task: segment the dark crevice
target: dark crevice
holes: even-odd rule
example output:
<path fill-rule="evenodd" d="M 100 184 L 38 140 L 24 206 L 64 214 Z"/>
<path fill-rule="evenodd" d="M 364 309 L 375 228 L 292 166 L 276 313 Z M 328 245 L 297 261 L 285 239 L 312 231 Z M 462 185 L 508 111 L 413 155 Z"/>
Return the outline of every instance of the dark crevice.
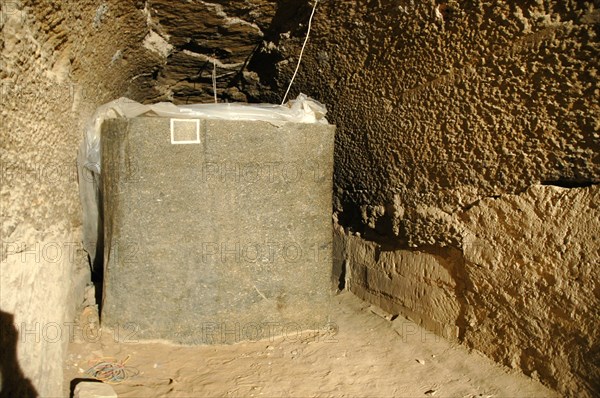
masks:
<path fill-rule="evenodd" d="M 262 43 L 258 43 L 254 48 L 250 54 L 245 60 L 242 66 L 228 83 L 228 87 L 232 87 L 240 85 L 242 93 L 244 92 L 245 86 L 244 71 L 248 66 L 248 65 L 262 45 Z"/>
<path fill-rule="evenodd" d="M 342 266 L 340 274 L 338 280 L 338 290 L 341 291 L 345 290 L 346 286 L 346 281 L 347 263 L 345 259 L 343 262 L 342 260 Z"/>
<path fill-rule="evenodd" d="M 103 198 L 102 190 L 98 188 L 98 218 L 97 235 L 96 252 L 94 257 L 94 261 L 91 265 L 91 280 L 94 286 L 96 303 L 98 307 L 98 313 L 100 317 L 102 308 L 104 284 L 104 219 Z M 98 181 L 98 186 L 101 187 L 102 181 L 101 176 Z"/>
<path fill-rule="evenodd" d="M 252 58 L 248 64 L 248 69 L 251 71 L 257 71 L 259 74 L 262 82 L 272 88 L 277 88 L 277 64 L 285 58 L 279 51 L 266 52 L 259 50 Z"/>
<path fill-rule="evenodd" d="M 598 182 L 586 181 L 561 180 L 560 180 L 555 180 L 551 181 L 543 181 L 539 184 L 546 186 L 554 186 L 558 187 L 571 189 L 576 188 L 586 188 L 595 185 L 599 184 Z"/>
<path fill-rule="evenodd" d="M 208 56 L 212 56 L 218 58 L 218 59 L 229 60 L 232 55 L 231 50 L 206 46 L 201 45 L 193 41 L 192 41 L 181 46 L 180 50 L 187 50 L 191 52 Z"/>
<path fill-rule="evenodd" d="M 292 0 L 282 0 L 278 5 L 276 12 L 268 29 L 265 31 L 264 42 L 271 42 L 275 44 L 276 48 L 266 52 L 262 43 L 248 64 L 248 69 L 259 74 L 261 82 L 272 90 L 276 92 L 280 85 L 278 78 L 278 69 L 277 64 L 287 58 L 277 46 L 280 45 L 281 33 L 290 32 L 292 37 L 304 37 L 307 28 L 304 24 L 308 21 L 312 8 L 311 3 L 307 0 L 300 1 Z"/>

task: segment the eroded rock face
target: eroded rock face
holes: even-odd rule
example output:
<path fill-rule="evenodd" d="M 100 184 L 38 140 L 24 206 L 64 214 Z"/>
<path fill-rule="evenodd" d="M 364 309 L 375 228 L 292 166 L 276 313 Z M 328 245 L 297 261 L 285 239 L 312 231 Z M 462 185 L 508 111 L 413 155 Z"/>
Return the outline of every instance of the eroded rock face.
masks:
<path fill-rule="evenodd" d="M 600 281 L 599 208 L 600 191 L 598 187 L 571 189 L 536 185 L 519 195 L 505 195 L 495 199 L 485 199 L 470 209 L 453 215 L 451 223 L 462 236 L 463 250 L 431 246 L 417 249 L 398 249 L 368 241 L 345 233 L 341 227 L 336 227 L 337 261 L 344 261 L 345 282 L 351 291 L 391 313 L 399 313 L 407 316 L 446 338 L 464 343 L 513 368 L 518 368 L 567 395 L 592 396 L 598 389 L 598 325 L 600 302 L 598 287 Z"/>
<path fill-rule="evenodd" d="M 362 297 L 408 315 L 449 338 L 453 335 L 501 362 L 523 369 L 569 395 L 597 394 L 599 387 L 594 384 L 597 358 L 598 302 L 598 212 L 591 198 L 600 179 L 599 87 L 598 75 L 598 5 L 575 2 L 373 2 L 351 1 L 321 5 L 296 89 L 307 92 L 328 105 L 338 129 L 335 178 L 337 207 L 341 227 L 361 235 L 342 238 L 348 287 Z M 276 77 L 281 87 L 293 66 L 280 65 Z M 575 305 L 580 316 L 554 310 Z M 573 272 L 586 275 L 580 284 L 572 278 Z M 479 211 L 486 224 L 471 218 Z M 575 241 L 556 242 L 575 233 Z M 569 209 L 590 214 L 588 219 Z M 575 227 L 584 221 L 586 228 Z"/>
<path fill-rule="evenodd" d="M 213 101 L 213 70 L 214 68 L 219 98 L 235 101 L 246 101 L 246 96 L 239 89 L 248 82 L 255 85 L 257 81 L 254 75 L 245 70 L 247 63 L 260 44 L 275 13 L 276 6 L 274 1 L 229 2 L 225 1 L 211 2 L 202 1 L 181 3 L 162 0 L 151 0 L 144 3 L 144 11 L 147 15 L 150 30 L 144 45 L 158 55 L 160 65 L 151 79 L 158 99 L 187 103 L 208 102 Z"/>
<path fill-rule="evenodd" d="M 521 195 L 511 195 L 497 199 L 486 199 L 458 216 L 464 228 L 464 274 L 466 307 L 464 313 L 464 341 L 470 346 L 478 349 L 512 367 L 523 369 L 527 373 L 550 382 L 552 386 L 564 393 L 593 396 L 593 391 L 600 391 L 600 353 L 598 324 L 600 320 L 600 224 L 600 186 L 575 189 L 533 186 Z"/>
<path fill-rule="evenodd" d="M 573 1 L 542 5 L 526 2 L 472 3 L 448 2 L 442 9 L 429 2 L 403 2 L 378 6 L 358 1 L 321 6 L 315 25 L 309 53 L 304 62 L 296 90 L 306 91 L 329 105 L 334 122 L 342 127 L 338 139 L 336 183 L 341 223 L 360 229 L 374 229 L 379 235 L 391 236 L 411 247 L 434 244 L 460 246 L 459 233 L 449 229 L 441 214 L 434 217 L 422 207 L 435 208 L 446 214 L 470 207 L 482 198 L 523 192 L 529 186 L 542 182 L 561 184 L 582 184 L 598 182 L 600 174 L 598 159 L 599 125 L 597 40 L 595 20 L 598 11 Z M 280 75 L 282 81 L 289 75 L 285 69 Z"/>
<path fill-rule="evenodd" d="M 3 384 L 2 392 L 12 396 L 25 396 L 19 393 L 10 394 L 28 382 L 39 396 L 63 396 L 63 362 L 66 346 L 72 337 L 75 307 L 82 301 L 84 285 L 90 278 L 86 255 L 82 250 L 80 230 L 81 221 L 75 160 L 85 121 L 100 104 L 121 95 L 136 96 L 137 88 L 132 85 L 130 78 L 136 69 L 143 69 L 145 51 L 138 45 L 144 38 L 143 28 L 137 31 L 130 26 L 142 26 L 143 15 L 124 2 L 108 2 L 102 5 L 92 1 L 66 2 L 42 1 L 2 1 L 0 12 L 0 181 L 0 308 L 2 312 L 1 333 L 14 330 L 16 336 L 1 350 L 16 352 L 13 363 L 5 364 L 9 357 L 3 355 Z M 5 324 L 5 319 L 12 319 L 11 324 Z"/>

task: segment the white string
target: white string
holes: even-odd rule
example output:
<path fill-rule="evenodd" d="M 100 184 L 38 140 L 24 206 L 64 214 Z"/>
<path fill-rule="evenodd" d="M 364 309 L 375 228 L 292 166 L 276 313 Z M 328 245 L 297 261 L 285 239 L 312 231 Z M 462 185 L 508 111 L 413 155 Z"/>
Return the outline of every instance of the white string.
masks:
<path fill-rule="evenodd" d="M 213 58 L 213 74 L 212 72 L 213 87 L 214 99 L 216 105 L 218 103 L 217 92 L 216 72 L 216 59 Z"/>
<path fill-rule="evenodd" d="M 297 66 L 291 80 L 287 90 L 283 98 L 282 105 L 285 104 L 288 95 L 290 91 L 301 64 L 303 54 L 309 38 L 311 30 L 313 18 L 318 4 L 318 0 L 315 0 L 315 2 L 309 22 L 307 33 L 304 43 L 301 50 Z"/>

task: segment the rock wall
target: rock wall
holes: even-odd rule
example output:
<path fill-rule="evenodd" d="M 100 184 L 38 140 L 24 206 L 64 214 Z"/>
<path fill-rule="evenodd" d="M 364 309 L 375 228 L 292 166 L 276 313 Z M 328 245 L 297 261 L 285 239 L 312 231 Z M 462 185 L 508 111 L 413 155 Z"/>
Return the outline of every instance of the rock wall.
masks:
<path fill-rule="evenodd" d="M 512 367 L 522 369 L 526 373 L 546 381 L 553 387 L 568 395 L 578 396 L 595 395 L 600 389 L 600 332 L 598 326 L 600 319 L 600 233 L 600 185 L 587 188 L 569 189 L 553 187 L 533 186 L 520 195 L 510 195 L 497 199 L 487 199 L 459 216 L 465 228 L 463 237 L 465 298 L 464 319 L 464 340 L 470 347 L 474 347 Z"/>
<path fill-rule="evenodd" d="M 390 313 L 404 315 L 445 338 L 463 343 L 510 367 L 519 369 L 569 396 L 594 396 L 600 377 L 598 335 L 600 292 L 600 245 L 597 237 L 600 230 L 599 186 L 571 189 L 534 185 L 519 195 L 504 195 L 499 198 L 485 199 L 468 210 L 453 214 L 451 223 L 462 235 L 462 249 L 434 246 L 400 249 L 366 240 L 337 226 L 336 237 L 338 269 L 344 271 L 342 283 L 360 297 L 377 305 Z"/>
<path fill-rule="evenodd" d="M 595 395 L 598 391 L 599 262 L 599 213 L 597 205 L 600 165 L 599 161 L 598 4 L 575 2 L 410 2 L 390 3 L 357 1 L 322 6 L 299 88 L 331 105 L 333 118 L 339 129 L 336 170 L 336 196 L 340 224 L 355 235 L 338 232 L 348 289 L 390 311 L 407 315 L 440 334 L 461 341 L 499 361 L 538 378 L 569 396 Z"/>
<path fill-rule="evenodd" d="M 63 362 L 67 342 L 74 337 L 73 319 L 76 306 L 83 300 L 83 290 L 90 277 L 86 255 L 81 246 L 81 221 L 75 160 L 85 121 L 98 105 L 121 95 L 136 97 L 137 86 L 131 80 L 135 72 L 143 68 L 146 51 L 139 45 L 147 30 L 143 12 L 124 2 L 94 2 L 14 1 L 1 1 L 0 18 L 0 82 L 1 86 L 0 131 L 0 311 L 2 396 L 62 396 Z M 132 26 L 139 26 L 139 32 L 133 31 Z"/>
<path fill-rule="evenodd" d="M 302 91 L 329 105 L 329 119 L 338 126 L 334 198 L 339 223 L 336 249 L 343 260 L 335 265 L 350 290 L 392 312 L 403 313 L 444 336 L 461 341 L 500 362 L 516 367 L 571 396 L 597 395 L 599 352 L 598 230 L 599 128 L 598 38 L 600 18 L 598 1 L 519 0 L 515 1 L 341 0 L 319 3 L 310 40 L 291 97 Z M 25 390 L 33 388 L 41 395 L 60 395 L 62 357 L 75 304 L 87 279 L 84 254 L 80 249 L 80 214 L 74 161 L 84 122 L 98 105 L 123 95 L 141 101 L 205 102 L 213 100 L 212 74 L 214 69 L 220 100 L 280 102 L 293 73 L 313 5 L 307 0 L 186 1 L 95 1 L 5 0 L 0 2 L 1 161 L 1 232 L 0 304 L 4 347 L 0 369 L 3 379 L 17 379 Z"/>
<path fill-rule="evenodd" d="M 341 229 L 338 233 L 338 269 L 350 290 L 392 312 L 405 314 L 440 334 L 461 341 L 500 362 L 522 370 L 569 396 L 598 395 L 599 303 L 598 183 L 600 179 L 599 30 L 599 2 L 557 1 L 358 1 L 320 2 L 311 38 L 292 96 L 301 90 L 329 105 L 331 119 L 338 127 L 334 197 Z M 264 39 L 281 60 L 272 71 L 257 72 L 262 82 L 273 89 L 265 97 L 276 101 L 284 91 L 295 66 L 304 31 L 299 30 L 272 32 Z"/>

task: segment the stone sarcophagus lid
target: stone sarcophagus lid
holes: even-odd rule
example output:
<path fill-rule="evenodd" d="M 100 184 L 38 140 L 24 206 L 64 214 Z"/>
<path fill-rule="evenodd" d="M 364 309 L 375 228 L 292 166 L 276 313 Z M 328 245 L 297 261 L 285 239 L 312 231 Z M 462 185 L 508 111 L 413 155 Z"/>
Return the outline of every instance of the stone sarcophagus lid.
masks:
<path fill-rule="evenodd" d="M 127 329 L 135 339 L 164 339 L 185 344 L 231 343 L 297 333 L 301 331 L 323 328 L 328 322 L 332 252 L 332 181 L 334 126 L 328 124 L 205 119 L 201 118 L 136 117 L 103 121 L 101 146 L 101 179 L 104 227 L 104 273 L 102 324 L 111 328 Z"/>

